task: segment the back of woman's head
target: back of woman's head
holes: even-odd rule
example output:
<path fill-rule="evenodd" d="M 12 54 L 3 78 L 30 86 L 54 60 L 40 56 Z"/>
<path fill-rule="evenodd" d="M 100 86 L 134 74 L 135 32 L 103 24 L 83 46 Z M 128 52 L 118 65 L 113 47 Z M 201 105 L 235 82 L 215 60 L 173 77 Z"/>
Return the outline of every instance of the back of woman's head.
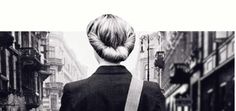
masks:
<path fill-rule="evenodd" d="M 88 26 L 87 27 L 87 35 L 89 39 L 90 43 L 99 56 L 105 60 L 110 62 L 117 63 L 126 60 L 126 59 L 132 51 L 134 47 L 135 41 L 135 36 L 133 28 L 130 26 L 123 20 L 117 16 L 110 14 L 106 14 L 101 16 L 90 22 Z"/>

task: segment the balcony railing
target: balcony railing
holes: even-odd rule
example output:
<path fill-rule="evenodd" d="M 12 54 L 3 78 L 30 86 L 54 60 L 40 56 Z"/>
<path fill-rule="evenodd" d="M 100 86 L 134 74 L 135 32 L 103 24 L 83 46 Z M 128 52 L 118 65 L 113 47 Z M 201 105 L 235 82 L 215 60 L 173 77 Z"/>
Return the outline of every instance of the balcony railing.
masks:
<path fill-rule="evenodd" d="M 48 63 L 51 65 L 58 66 L 58 67 L 59 72 L 62 68 L 64 64 L 63 65 L 62 59 L 56 58 L 48 58 Z"/>
<path fill-rule="evenodd" d="M 34 58 L 38 60 L 39 62 L 40 60 L 40 55 L 38 51 L 34 48 L 30 47 L 24 47 L 26 48 L 21 48 L 22 56 L 29 58 Z"/>
<path fill-rule="evenodd" d="M 48 58 L 49 64 L 54 65 L 63 65 L 62 60 L 63 59 L 55 58 Z"/>
<path fill-rule="evenodd" d="M 49 82 L 47 83 L 46 84 L 46 88 L 53 89 L 55 89 L 62 90 L 63 86 L 63 83 L 59 82 Z"/>
<path fill-rule="evenodd" d="M 30 47 L 24 47 L 26 48 L 22 48 L 20 49 L 22 54 L 22 57 L 21 57 L 23 61 L 23 65 L 24 67 L 26 66 L 30 68 L 40 68 L 42 64 L 41 65 L 40 59 L 40 55 L 38 51 L 34 48 Z"/>

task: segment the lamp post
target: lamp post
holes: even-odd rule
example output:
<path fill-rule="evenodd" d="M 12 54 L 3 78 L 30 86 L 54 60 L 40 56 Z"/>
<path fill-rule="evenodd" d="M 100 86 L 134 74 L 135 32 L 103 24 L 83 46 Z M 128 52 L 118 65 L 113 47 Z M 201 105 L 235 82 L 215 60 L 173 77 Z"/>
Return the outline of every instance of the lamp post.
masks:
<path fill-rule="evenodd" d="M 149 81 L 149 75 L 150 77 L 149 70 L 149 41 L 150 43 L 149 39 L 149 35 L 147 35 L 147 41 L 148 45 L 147 50 L 147 65 L 148 63 L 147 69 L 148 67 L 147 72 L 147 81 Z"/>
<path fill-rule="evenodd" d="M 140 52 L 143 53 L 144 53 L 143 46 L 143 40 L 146 39 L 147 39 L 147 81 L 149 81 L 150 74 L 149 71 L 149 41 L 150 43 L 149 39 L 149 35 L 143 35 L 141 38 L 141 48 Z"/>

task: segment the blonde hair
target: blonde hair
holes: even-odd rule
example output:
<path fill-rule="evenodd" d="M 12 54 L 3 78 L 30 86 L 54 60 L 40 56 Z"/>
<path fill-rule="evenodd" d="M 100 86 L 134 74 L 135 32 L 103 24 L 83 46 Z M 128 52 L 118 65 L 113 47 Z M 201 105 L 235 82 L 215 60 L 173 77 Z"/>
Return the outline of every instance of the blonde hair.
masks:
<path fill-rule="evenodd" d="M 126 22 L 117 16 L 110 14 L 106 14 L 97 18 L 89 23 L 87 27 L 87 35 L 90 43 L 99 56 L 104 59 L 110 62 L 117 63 L 126 60 L 126 59 L 132 51 L 134 47 L 135 41 L 135 34 L 133 28 L 126 23 L 128 22 Z"/>

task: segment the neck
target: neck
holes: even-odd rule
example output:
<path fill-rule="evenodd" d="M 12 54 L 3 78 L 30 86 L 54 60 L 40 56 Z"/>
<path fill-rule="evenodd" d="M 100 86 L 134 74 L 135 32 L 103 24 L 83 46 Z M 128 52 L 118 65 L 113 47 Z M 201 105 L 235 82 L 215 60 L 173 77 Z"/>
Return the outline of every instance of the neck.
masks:
<path fill-rule="evenodd" d="M 120 65 L 120 63 L 114 63 L 106 61 L 100 61 L 99 66 L 105 66 L 103 65 L 107 66 L 116 65 Z"/>
<path fill-rule="evenodd" d="M 99 64 L 99 66 L 105 65 L 106 66 L 116 65 L 120 65 L 120 61 L 119 63 L 114 63 L 107 61 L 102 58 L 95 52 L 95 56 Z"/>

